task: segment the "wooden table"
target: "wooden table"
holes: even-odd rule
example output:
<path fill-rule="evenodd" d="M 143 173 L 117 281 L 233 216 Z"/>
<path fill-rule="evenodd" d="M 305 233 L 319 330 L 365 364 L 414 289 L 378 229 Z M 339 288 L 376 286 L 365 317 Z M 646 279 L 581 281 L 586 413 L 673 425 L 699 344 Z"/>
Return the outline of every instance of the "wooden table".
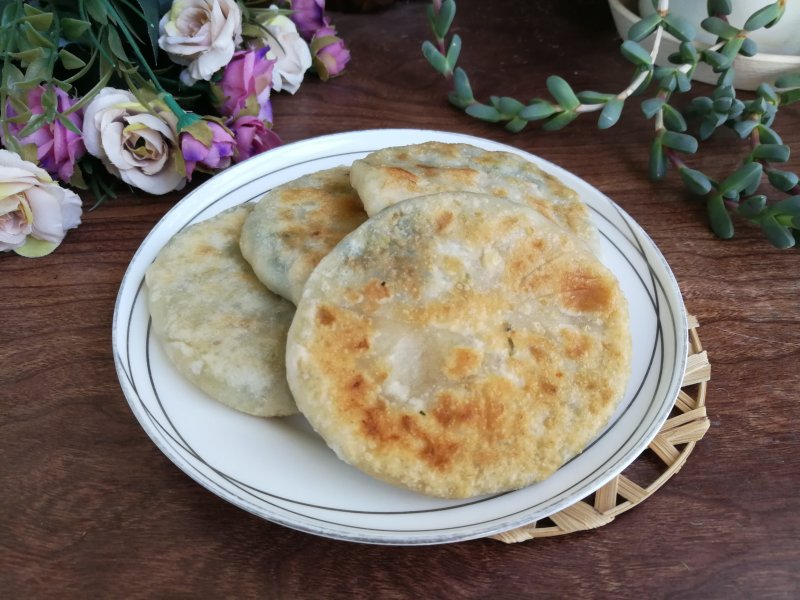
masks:
<path fill-rule="evenodd" d="M 565 167 L 613 198 L 641 224 L 667 257 L 681 287 L 688 311 L 698 317 L 714 373 L 707 394 L 711 428 L 681 472 L 644 504 L 593 531 L 511 545 L 482 540 L 432 547 L 379 547 L 318 538 L 266 522 L 223 501 L 188 478 L 155 447 L 133 417 L 116 377 L 110 341 L 114 302 L 125 268 L 146 234 L 181 195 L 157 197 L 127 195 L 84 215 L 84 222 L 53 255 L 32 261 L 9 254 L 0 256 L 3 338 L 0 350 L 0 515 L 0 594 L 6 597 L 277 597 L 281 598 L 520 597 L 686 597 L 707 598 L 798 597 L 800 593 L 800 440 L 799 433 L 800 281 L 798 252 L 773 250 L 759 231 L 741 222 L 734 241 L 718 241 L 705 223 L 703 206 L 685 192 L 674 174 L 658 185 L 645 177 L 650 133 L 635 103 L 612 131 L 598 131 L 592 118 L 581 119 L 559 134 L 547 134 L 535 126 L 517 136 L 466 117 L 446 103 L 444 83 L 421 58 L 420 44 L 427 36 L 423 3 L 397 3 L 381 14 L 333 16 L 354 57 L 345 76 L 325 84 L 309 79 L 296 96 L 275 96 L 276 129 L 286 142 L 339 131 L 384 127 L 432 128 L 472 134 L 515 145 Z M 625 87 L 631 69 L 618 52 L 618 39 L 605 3 L 593 1 L 524 3 L 459 1 L 455 28 L 464 40 L 463 60 L 479 99 L 495 93 L 526 99 L 543 95 L 546 75 L 561 73 L 579 89 L 619 90 Z M 733 134 L 722 130 L 695 163 L 714 176 L 722 174 L 738 161 Z M 800 149 L 800 108 L 783 109 L 776 124 L 785 141 Z"/>

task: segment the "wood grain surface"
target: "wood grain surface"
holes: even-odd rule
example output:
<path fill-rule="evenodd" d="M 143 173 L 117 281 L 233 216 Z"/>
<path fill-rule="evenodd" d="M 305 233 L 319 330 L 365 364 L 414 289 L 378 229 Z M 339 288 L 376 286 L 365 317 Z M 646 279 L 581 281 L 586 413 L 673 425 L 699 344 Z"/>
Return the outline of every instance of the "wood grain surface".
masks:
<path fill-rule="evenodd" d="M 0 256 L 0 321 L 4 329 L 0 354 L 0 595 L 7 598 L 267 597 L 272 598 L 556 598 L 589 597 L 642 598 L 800 598 L 800 403 L 798 399 L 800 341 L 800 254 L 773 249 L 756 229 L 740 222 L 735 240 L 720 241 L 708 230 L 702 206 L 684 191 L 674 174 L 658 185 L 646 179 L 649 128 L 635 101 L 615 128 L 600 132 L 591 116 L 554 135 L 534 127 L 515 135 L 466 117 L 446 103 L 444 84 L 421 57 L 420 44 L 427 36 L 423 2 L 397 2 L 381 13 L 332 15 L 354 56 L 345 76 L 325 84 L 309 79 L 296 96 L 274 96 L 275 127 L 286 143 L 331 132 L 383 127 L 431 128 L 468 133 L 515 145 L 573 171 L 616 201 L 638 221 L 663 251 L 682 289 L 688 311 L 698 317 L 713 369 L 707 400 L 712 427 L 681 472 L 651 499 L 607 526 L 594 531 L 512 545 L 489 540 L 416 548 L 367 546 L 314 537 L 261 520 L 223 501 L 188 478 L 155 447 L 132 416 L 117 379 L 111 348 L 111 327 L 115 299 L 124 271 L 142 239 L 182 194 L 155 197 L 130 193 L 89 213 L 53 255 L 31 261 L 10 253 Z M 618 52 L 619 42 L 605 1 L 531 2 L 459 0 L 455 28 L 465 41 L 462 58 L 478 98 L 505 94 L 525 100 L 545 94 L 544 79 L 555 72 L 568 78 L 577 89 L 618 90 L 626 86 L 631 68 Z M 744 152 L 734 135 L 722 130 L 693 163 L 715 177 L 731 170 Z M 775 126 L 787 142 L 800 150 L 800 107 L 782 109 Z"/>

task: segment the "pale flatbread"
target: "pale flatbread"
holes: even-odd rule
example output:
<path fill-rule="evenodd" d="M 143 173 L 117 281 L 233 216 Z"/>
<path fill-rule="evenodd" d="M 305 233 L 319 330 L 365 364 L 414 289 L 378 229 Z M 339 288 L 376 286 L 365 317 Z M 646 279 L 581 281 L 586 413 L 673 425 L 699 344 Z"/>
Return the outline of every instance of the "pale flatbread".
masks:
<path fill-rule="evenodd" d="M 631 365 L 627 303 L 614 276 L 571 235 L 529 207 L 492 197 L 467 193 L 445 193 L 401 202 L 377 214 L 347 237 L 319 264 L 307 282 L 287 339 L 287 376 L 299 409 L 340 458 L 375 477 L 427 494 L 443 497 L 467 497 L 519 488 L 547 477 L 586 446 L 607 422 L 624 392 Z"/>
<path fill-rule="evenodd" d="M 351 170 L 351 183 L 358 193 L 368 214 L 372 216 L 388 206 L 405 199 L 448 191 L 466 191 L 492 195 L 532 206 L 553 221 L 573 232 L 595 251 L 599 250 L 599 240 L 587 208 L 576 192 L 523 157 L 507 152 L 489 151 L 471 145 L 428 142 L 414 145 L 387 148 L 376 151 L 353 163 Z"/>
<path fill-rule="evenodd" d="M 238 241 L 242 225 L 253 205 L 247 205 L 231 209 L 177 233 L 161 251 L 145 274 L 153 329 L 170 360 L 185 377 L 216 400 L 245 413 L 261 416 L 289 415 L 297 411 L 285 378 L 285 338 L 295 309 L 291 304 L 264 288 L 240 254 Z"/>
<path fill-rule="evenodd" d="M 358 196 L 350 185 L 348 167 L 340 167 L 306 175 L 271 190 L 258 203 L 244 225 L 240 241 L 241 252 L 259 278 L 270 290 L 295 303 L 299 300 L 305 281 L 318 262 L 346 235 L 367 219 Z"/>

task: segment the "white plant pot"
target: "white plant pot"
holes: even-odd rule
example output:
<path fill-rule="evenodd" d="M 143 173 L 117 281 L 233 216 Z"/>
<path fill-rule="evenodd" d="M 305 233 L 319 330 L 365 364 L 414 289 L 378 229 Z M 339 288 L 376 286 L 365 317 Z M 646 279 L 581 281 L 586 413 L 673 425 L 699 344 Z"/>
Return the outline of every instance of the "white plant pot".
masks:
<path fill-rule="evenodd" d="M 753 57 L 737 56 L 734 63 L 735 74 L 734 85 L 739 90 L 755 90 L 762 82 L 771 83 L 781 75 L 800 71 L 800 0 L 788 0 L 785 16 L 772 28 L 755 32 L 753 38 L 759 46 L 759 53 Z M 715 41 L 715 37 L 700 28 L 699 24 L 706 15 L 706 2 L 699 0 L 670 0 L 670 10 L 690 20 L 698 29 L 698 45 L 709 45 Z M 629 28 L 642 17 L 638 14 L 640 0 L 609 0 L 609 4 L 616 27 L 621 37 L 626 40 Z M 761 6 L 768 4 L 768 0 L 734 0 L 734 10 L 729 19 L 732 25 L 741 27 L 746 19 Z M 678 51 L 679 41 L 665 31 L 656 61 L 660 65 L 668 65 L 667 56 Z M 693 79 L 704 83 L 715 84 L 720 76 L 704 63 L 694 71 Z M 653 12 L 651 0 L 641 0 L 643 11 Z M 641 42 L 646 49 L 652 49 L 654 34 Z M 783 49 L 780 53 L 767 53 L 764 49 Z"/>

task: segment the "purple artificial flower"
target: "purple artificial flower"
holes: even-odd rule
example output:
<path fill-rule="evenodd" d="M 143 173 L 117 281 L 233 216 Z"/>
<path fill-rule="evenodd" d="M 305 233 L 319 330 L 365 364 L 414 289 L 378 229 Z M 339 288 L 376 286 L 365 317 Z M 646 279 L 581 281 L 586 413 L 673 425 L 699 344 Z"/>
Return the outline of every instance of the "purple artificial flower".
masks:
<path fill-rule="evenodd" d="M 265 120 L 272 121 L 272 108 L 269 98 L 272 85 L 272 74 L 275 61 L 266 58 L 269 46 L 253 50 L 244 50 L 236 52 L 224 70 L 221 80 L 212 87 L 220 113 L 226 117 L 235 118 L 244 113 L 253 115 Z"/>
<path fill-rule="evenodd" d="M 318 30 L 326 25 L 324 18 L 325 0 L 292 0 L 291 7 L 293 11 L 289 18 L 294 22 L 300 35 L 307 41 L 311 40 Z"/>
<path fill-rule="evenodd" d="M 230 165 L 236 146 L 236 142 L 230 130 L 214 121 L 208 120 L 203 121 L 191 126 L 180 133 L 180 141 L 181 151 L 185 164 L 186 176 L 189 181 L 195 168 L 211 171 L 225 168 Z M 212 132 L 209 146 L 198 139 L 192 132 L 193 127 L 209 127 Z"/>
<path fill-rule="evenodd" d="M 336 29 L 327 23 L 317 31 L 310 43 L 313 60 L 313 66 L 320 77 L 323 81 L 341 74 L 350 59 L 350 53 L 345 46 L 343 40 L 336 35 Z"/>
<path fill-rule="evenodd" d="M 65 182 L 69 182 L 73 174 L 75 163 L 85 154 L 85 147 L 81 135 L 70 130 L 57 119 L 45 124 L 32 133 L 20 139 L 18 135 L 24 128 L 27 123 L 16 123 L 9 121 L 8 125 L 9 133 L 23 145 L 32 144 L 36 146 L 38 164 L 52 175 Z M 43 114 L 42 98 L 47 89 L 42 86 L 37 86 L 28 93 L 26 102 L 33 115 Z M 57 114 L 63 113 L 78 101 L 72 98 L 60 88 L 54 87 Z M 82 110 L 70 114 L 66 117 L 80 131 L 83 125 Z M 7 105 L 7 114 L 10 119 L 17 115 L 10 102 Z M 4 135 L 4 131 L 0 131 L 0 135 Z"/>
<path fill-rule="evenodd" d="M 243 115 L 228 125 L 234 133 L 237 147 L 237 152 L 234 158 L 234 162 L 240 162 L 272 148 L 279 146 L 282 142 L 278 135 L 268 127 L 267 123 L 251 115 Z"/>

